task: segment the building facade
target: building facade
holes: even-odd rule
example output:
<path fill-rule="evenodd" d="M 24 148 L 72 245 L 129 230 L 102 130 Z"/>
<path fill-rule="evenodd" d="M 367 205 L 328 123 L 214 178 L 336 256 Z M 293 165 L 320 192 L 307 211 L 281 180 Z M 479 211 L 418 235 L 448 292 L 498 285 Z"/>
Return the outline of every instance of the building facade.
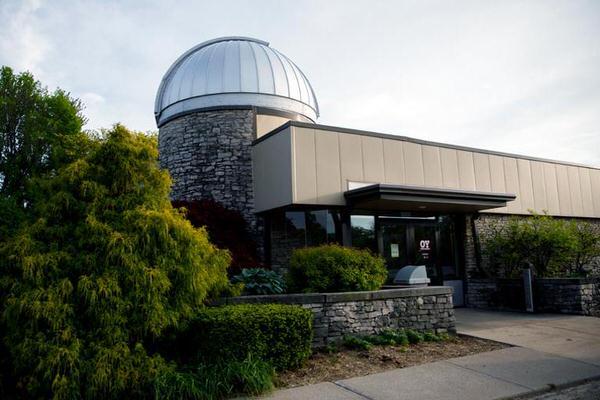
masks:
<path fill-rule="evenodd" d="M 528 215 L 530 211 L 545 212 L 557 217 L 573 217 L 600 223 L 600 169 L 588 166 L 425 141 L 411 138 L 315 124 L 319 111 L 315 94 L 307 78 L 293 62 L 265 42 L 247 38 L 229 37 L 202 43 L 181 56 L 168 71 L 160 85 L 156 100 L 155 113 L 159 131 L 160 163 L 168 169 L 174 179 L 173 198 L 179 200 L 212 199 L 241 212 L 256 237 L 265 262 L 277 271 L 285 271 L 293 248 L 329 243 L 369 248 L 385 257 L 391 275 L 404 265 L 425 264 L 432 283 L 454 286 L 460 304 L 464 281 L 479 267 L 477 240 L 491 221 L 501 220 L 509 215 Z"/>

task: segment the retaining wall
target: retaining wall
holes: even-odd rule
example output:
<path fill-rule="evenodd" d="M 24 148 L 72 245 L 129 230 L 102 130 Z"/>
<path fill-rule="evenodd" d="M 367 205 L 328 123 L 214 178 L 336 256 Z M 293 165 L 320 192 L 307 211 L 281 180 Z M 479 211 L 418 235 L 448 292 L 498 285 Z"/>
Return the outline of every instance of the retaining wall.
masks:
<path fill-rule="evenodd" d="M 536 278 L 533 283 L 534 297 L 534 311 L 539 312 L 550 312 L 596 316 L 600 316 L 600 280 L 592 278 Z M 520 279 L 472 279 L 467 282 L 466 292 L 467 306 L 475 308 L 513 310 L 523 311 L 525 307 L 523 284 Z"/>
<path fill-rule="evenodd" d="M 339 340 L 346 334 L 356 334 L 363 335 L 376 333 L 386 328 L 408 328 L 420 330 L 432 330 L 438 332 L 455 331 L 455 320 L 452 299 L 452 288 L 446 287 L 422 287 L 360 292 L 272 295 L 264 296 L 244 296 L 221 299 L 218 304 L 263 303 L 297 304 L 312 311 L 314 315 L 314 333 L 313 346 L 318 348 Z"/>
<path fill-rule="evenodd" d="M 543 312 L 556 312 L 570 314 L 590 315 L 600 317 L 600 280 L 596 279 L 563 278 L 559 279 L 539 279 L 535 281 L 535 292 L 540 294 L 537 298 L 537 304 L 534 304 L 536 311 Z"/>

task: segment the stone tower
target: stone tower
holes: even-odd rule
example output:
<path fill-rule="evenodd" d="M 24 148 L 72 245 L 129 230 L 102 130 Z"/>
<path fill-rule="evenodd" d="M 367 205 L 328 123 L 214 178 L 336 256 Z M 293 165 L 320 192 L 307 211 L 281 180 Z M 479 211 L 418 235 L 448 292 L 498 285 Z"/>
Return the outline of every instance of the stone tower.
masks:
<path fill-rule="evenodd" d="M 174 181 L 171 197 L 175 200 L 189 200 L 212 199 L 231 209 L 238 210 L 245 218 L 259 244 L 261 224 L 254 211 L 251 144 L 254 140 L 290 120 L 314 122 L 318 116 L 318 105 L 310 83 L 297 66 L 285 56 L 262 41 L 244 37 L 226 37 L 205 42 L 193 47 L 174 62 L 165 75 L 158 90 L 155 105 L 155 115 L 159 131 L 159 152 L 161 165 L 168 169 Z"/>

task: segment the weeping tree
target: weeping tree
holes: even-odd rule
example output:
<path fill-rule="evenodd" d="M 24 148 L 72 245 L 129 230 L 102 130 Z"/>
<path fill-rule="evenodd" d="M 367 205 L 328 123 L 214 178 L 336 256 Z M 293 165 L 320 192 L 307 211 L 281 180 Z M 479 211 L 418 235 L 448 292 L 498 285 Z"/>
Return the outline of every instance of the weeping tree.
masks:
<path fill-rule="evenodd" d="M 172 367 L 158 354 L 152 351 L 154 342 L 165 330 L 182 324 L 202 304 L 211 290 L 227 285 L 226 269 L 230 261 L 229 253 L 212 246 L 204 229 L 195 229 L 169 201 L 170 178 L 166 172 L 158 168 L 156 139 L 132 132 L 118 125 L 98 139 L 90 141 L 78 159 L 57 169 L 55 174 L 34 179 L 38 192 L 29 212 L 32 216 L 12 236 L 0 244 L 0 294 L 4 343 L 10 354 L 17 390 L 26 397 L 50 397 L 55 399 L 144 397 L 150 395 L 152 380 Z"/>

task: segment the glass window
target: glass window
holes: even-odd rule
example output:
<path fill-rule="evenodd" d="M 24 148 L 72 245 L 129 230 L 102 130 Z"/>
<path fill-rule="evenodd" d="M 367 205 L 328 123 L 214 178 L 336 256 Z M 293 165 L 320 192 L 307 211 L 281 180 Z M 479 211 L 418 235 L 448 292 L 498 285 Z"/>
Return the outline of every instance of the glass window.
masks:
<path fill-rule="evenodd" d="M 308 246 L 317 246 L 322 244 L 327 243 L 327 220 L 328 214 L 327 210 L 319 210 L 317 211 L 310 211 L 306 213 L 307 228 L 308 234 Z"/>
<path fill-rule="evenodd" d="M 338 212 L 326 210 L 306 211 L 307 244 L 309 246 L 316 246 L 327 243 L 341 243 L 341 222 L 339 214 Z"/>
<path fill-rule="evenodd" d="M 327 214 L 327 239 L 328 243 L 335 243 L 342 244 L 342 237 L 341 216 L 339 212 L 333 211 L 329 211 Z"/>
<path fill-rule="evenodd" d="M 306 242 L 306 228 L 305 213 L 302 211 L 286 211 L 285 215 L 286 221 L 285 227 L 286 229 L 286 237 L 289 239 L 293 239 L 303 246 Z"/>
<path fill-rule="evenodd" d="M 370 249 L 375 252 L 377 251 L 377 245 L 375 231 L 375 216 L 357 215 L 352 215 L 351 217 L 352 245 L 353 247 Z"/>
<path fill-rule="evenodd" d="M 445 280 L 460 279 L 460 274 L 457 267 L 455 248 L 456 244 L 455 241 L 455 230 L 452 218 L 448 216 L 440 216 L 439 220 L 440 244 L 440 263 L 442 271 L 442 275 Z"/>

